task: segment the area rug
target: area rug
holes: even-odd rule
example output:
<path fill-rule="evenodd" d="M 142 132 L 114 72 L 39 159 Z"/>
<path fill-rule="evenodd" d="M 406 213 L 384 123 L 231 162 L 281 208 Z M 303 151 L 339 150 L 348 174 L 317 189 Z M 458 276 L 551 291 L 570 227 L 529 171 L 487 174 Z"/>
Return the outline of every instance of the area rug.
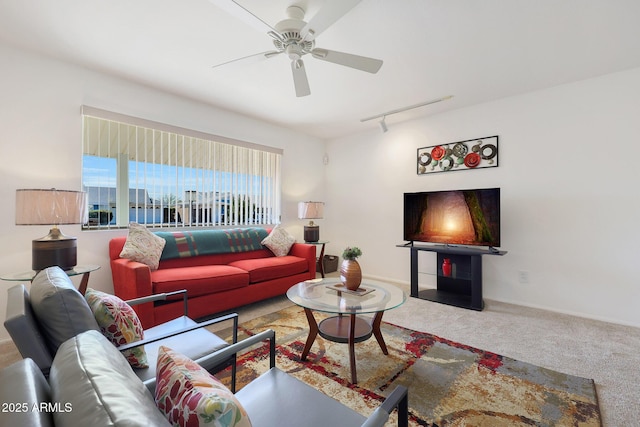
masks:
<path fill-rule="evenodd" d="M 297 305 L 241 324 L 239 339 L 270 329 L 276 330 L 277 354 L 277 367 L 344 403 L 367 417 L 398 384 L 409 388 L 410 426 L 601 426 L 601 418 L 593 380 L 564 374 L 441 338 L 427 333 L 415 331 L 383 322 L 381 329 L 389 351 L 389 355 L 384 355 L 375 339 L 355 344 L 358 384 L 351 384 L 347 345 L 328 341 L 318 336 L 306 361 L 302 362 L 300 356 L 309 330 L 304 311 Z M 268 347 L 257 346 L 238 357 L 238 389 L 268 369 Z M 229 374 L 225 372 L 218 375 L 226 382 Z M 318 323 L 325 315 L 315 312 Z M 395 413 L 388 425 L 396 425 Z"/>

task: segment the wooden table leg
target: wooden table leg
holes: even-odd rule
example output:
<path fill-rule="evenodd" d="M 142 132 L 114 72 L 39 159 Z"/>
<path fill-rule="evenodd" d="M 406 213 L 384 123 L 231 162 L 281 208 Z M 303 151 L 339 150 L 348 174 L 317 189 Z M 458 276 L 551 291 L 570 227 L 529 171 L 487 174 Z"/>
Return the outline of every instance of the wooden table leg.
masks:
<path fill-rule="evenodd" d="M 305 361 L 307 357 L 312 345 L 317 337 L 318 331 L 318 325 L 315 319 L 311 310 L 307 308 L 304 308 L 305 313 L 308 321 L 310 330 L 309 329 L 309 334 L 306 341 L 305 346 L 301 355 L 301 360 Z"/>
<path fill-rule="evenodd" d="M 321 250 L 319 260 L 321 277 L 324 278 L 325 278 L 324 262 L 325 243 L 322 243 L 321 246 Z"/>
<path fill-rule="evenodd" d="M 78 290 L 82 295 L 84 295 L 86 291 L 88 284 L 88 283 L 90 272 L 87 272 L 83 274 Z"/>
<path fill-rule="evenodd" d="M 381 322 L 384 311 L 383 313 L 382 311 L 375 314 L 372 326 L 373 333 L 377 340 L 383 352 L 383 354 L 388 355 L 388 350 L 380 329 Z"/>
<path fill-rule="evenodd" d="M 357 384 L 356 362 L 355 355 L 355 329 L 356 315 L 351 313 L 350 318 L 349 333 L 348 338 L 349 352 L 351 375 L 351 380 L 352 384 Z"/>

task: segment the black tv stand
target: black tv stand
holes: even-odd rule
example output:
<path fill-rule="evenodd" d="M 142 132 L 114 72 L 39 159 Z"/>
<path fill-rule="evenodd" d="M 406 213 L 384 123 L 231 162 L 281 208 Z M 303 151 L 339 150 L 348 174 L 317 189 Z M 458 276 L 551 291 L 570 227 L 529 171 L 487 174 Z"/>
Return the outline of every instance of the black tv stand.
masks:
<path fill-rule="evenodd" d="M 482 255 L 503 255 L 508 252 L 499 250 L 492 247 L 488 248 L 441 245 L 398 245 L 398 247 L 409 247 L 411 251 L 411 296 L 436 302 L 479 311 L 483 310 L 484 304 L 482 293 Z M 437 288 L 419 290 L 418 283 L 418 255 L 419 251 L 437 252 Z M 455 269 L 448 277 L 443 274 L 442 265 L 445 258 L 450 259 L 451 264 L 455 265 Z"/>

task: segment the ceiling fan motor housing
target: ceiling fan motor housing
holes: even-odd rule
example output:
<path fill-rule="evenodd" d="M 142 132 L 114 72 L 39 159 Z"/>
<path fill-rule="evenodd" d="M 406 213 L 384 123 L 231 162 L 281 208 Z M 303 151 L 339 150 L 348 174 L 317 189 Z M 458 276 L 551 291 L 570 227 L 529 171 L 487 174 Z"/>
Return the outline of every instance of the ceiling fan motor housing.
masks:
<path fill-rule="evenodd" d="M 305 11 L 300 6 L 291 6 L 287 8 L 288 18 L 276 23 L 275 28 L 281 36 L 282 40 L 274 39 L 273 43 L 278 50 L 286 52 L 290 59 L 298 59 L 303 55 L 311 51 L 315 45 L 315 41 L 303 41 L 300 32 L 307 24 L 304 20 Z"/>

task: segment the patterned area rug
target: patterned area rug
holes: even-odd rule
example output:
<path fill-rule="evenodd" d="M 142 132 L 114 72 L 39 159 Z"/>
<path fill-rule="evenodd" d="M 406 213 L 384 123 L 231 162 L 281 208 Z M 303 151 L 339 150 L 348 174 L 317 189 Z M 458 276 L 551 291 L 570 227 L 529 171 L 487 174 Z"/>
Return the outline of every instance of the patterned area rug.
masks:
<path fill-rule="evenodd" d="M 318 336 L 306 362 L 301 362 L 300 357 L 308 332 L 308 324 L 303 310 L 295 306 L 241 324 L 240 338 L 269 329 L 276 330 L 277 352 L 276 366 L 367 416 L 399 384 L 409 387 L 410 426 L 601 426 L 601 419 L 593 380 L 564 374 L 457 343 L 426 333 L 418 332 L 383 322 L 382 332 L 390 354 L 385 356 L 374 338 L 356 345 L 356 360 L 358 384 L 351 384 L 347 344 L 332 343 Z M 239 357 L 238 389 L 268 369 L 268 348 L 263 346 L 251 350 Z M 221 379 L 228 381 L 228 373 L 220 373 Z M 315 312 L 318 323 L 325 315 Z M 389 421 L 388 426 L 397 425 L 395 417 Z"/>

